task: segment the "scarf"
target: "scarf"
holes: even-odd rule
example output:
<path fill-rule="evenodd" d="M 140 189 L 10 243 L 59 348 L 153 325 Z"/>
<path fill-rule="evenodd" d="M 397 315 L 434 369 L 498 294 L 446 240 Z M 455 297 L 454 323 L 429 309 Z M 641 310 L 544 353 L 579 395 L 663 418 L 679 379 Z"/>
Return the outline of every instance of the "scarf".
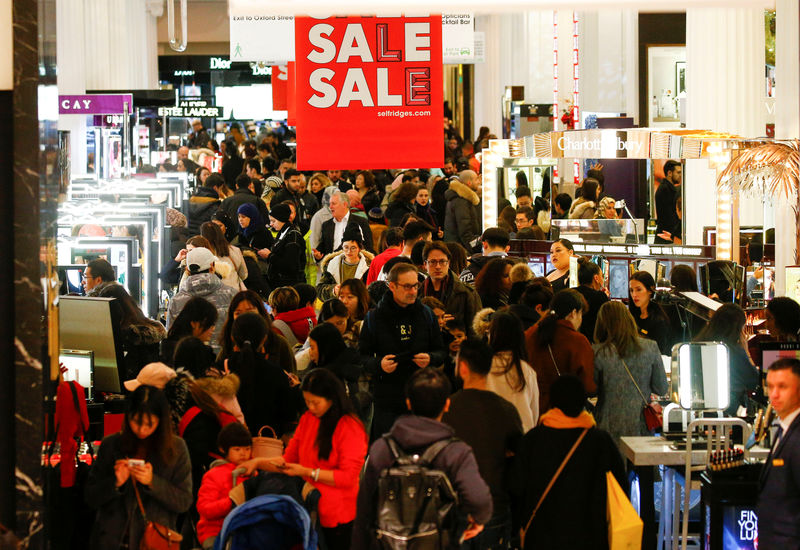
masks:
<path fill-rule="evenodd" d="M 540 417 L 540 424 L 549 427 L 556 429 L 590 428 L 596 425 L 594 417 L 588 411 L 583 411 L 576 417 L 570 417 L 557 408 L 553 408 Z"/>
<path fill-rule="evenodd" d="M 238 207 L 237 213 L 245 216 L 249 218 L 250 222 L 247 227 L 242 229 L 244 236 L 249 239 L 254 233 L 262 229 L 265 229 L 265 222 L 262 220 L 257 208 L 254 204 L 248 203 L 244 203 Z"/>

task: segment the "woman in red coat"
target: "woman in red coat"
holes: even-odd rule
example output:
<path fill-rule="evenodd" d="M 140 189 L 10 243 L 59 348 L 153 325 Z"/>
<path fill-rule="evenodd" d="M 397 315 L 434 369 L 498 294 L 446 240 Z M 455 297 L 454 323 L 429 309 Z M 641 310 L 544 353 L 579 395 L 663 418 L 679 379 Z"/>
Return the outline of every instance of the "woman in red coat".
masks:
<path fill-rule="evenodd" d="M 303 380 L 302 389 L 308 411 L 301 417 L 298 427 L 283 456 L 285 463 L 281 468 L 284 474 L 302 477 L 320 491 L 319 511 L 320 521 L 329 550 L 349 550 L 352 526 L 356 513 L 356 502 L 359 484 L 359 475 L 364 463 L 367 450 L 367 436 L 364 428 L 357 416 L 341 382 L 332 372 L 322 368 L 311 371 Z"/>
<path fill-rule="evenodd" d="M 596 393 L 596 385 L 593 378 L 594 364 L 594 354 L 588 339 L 579 331 L 583 314 L 588 308 L 583 296 L 574 289 L 564 289 L 556 293 L 551 303 L 550 312 L 525 332 L 526 347 L 530 364 L 536 372 L 539 389 L 540 412 L 544 413 L 550 408 L 549 401 L 550 388 L 560 375 L 571 374 L 582 380 L 587 396 Z"/>

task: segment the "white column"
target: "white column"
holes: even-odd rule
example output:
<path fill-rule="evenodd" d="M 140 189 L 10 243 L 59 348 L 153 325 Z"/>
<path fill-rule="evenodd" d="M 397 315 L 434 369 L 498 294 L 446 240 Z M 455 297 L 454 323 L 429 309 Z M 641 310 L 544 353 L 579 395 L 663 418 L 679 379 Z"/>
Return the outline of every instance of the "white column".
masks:
<path fill-rule="evenodd" d="M 706 129 L 737 134 L 747 137 L 761 136 L 765 134 L 764 83 L 764 10 L 757 8 L 687 9 L 686 47 L 687 51 L 686 85 L 687 89 L 687 126 L 692 129 Z M 686 243 L 700 244 L 703 227 L 716 225 L 715 198 L 715 173 L 708 169 L 705 159 L 686 162 L 685 189 Z M 740 211 L 733 215 L 744 216 L 744 223 L 757 218 L 761 208 L 760 198 L 740 197 Z"/>
<path fill-rule="evenodd" d="M 476 31 L 485 32 L 485 62 L 476 64 L 474 68 L 474 82 L 473 135 L 477 136 L 480 126 L 486 126 L 500 138 L 502 129 L 502 97 L 504 85 L 500 75 L 500 61 L 502 54 L 500 24 L 502 15 L 478 15 L 476 19 Z"/>
<path fill-rule="evenodd" d="M 798 48 L 800 32 L 800 17 L 797 0 L 776 0 L 776 75 L 780 74 L 780 87 L 776 87 L 775 138 L 786 139 L 800 137 L 800 61 L 798 57 Z M 775 209 L 776 247 L 776 295 L 785 295 L 785 287 L 784 266 L 795 264 L 795 254 L 796 242 L 795 231 L 797 220 L 790 203 L 785 200 L 777 200 Z"/>
<path fill-rule="evenodd" d="M 85 52 L 82 31 L 86 19 L 83 0 L 58 0 L 56 5 L 57 15 L 57 81 L 59 94 L 68 95 L 77 95 L 84 94 L 86 90 Z M 58 128 L 70 132 L 71 171 L 73 176 L 86 175 L 86 117 L 77 115 L 63 115 L 59 117 Z"/>

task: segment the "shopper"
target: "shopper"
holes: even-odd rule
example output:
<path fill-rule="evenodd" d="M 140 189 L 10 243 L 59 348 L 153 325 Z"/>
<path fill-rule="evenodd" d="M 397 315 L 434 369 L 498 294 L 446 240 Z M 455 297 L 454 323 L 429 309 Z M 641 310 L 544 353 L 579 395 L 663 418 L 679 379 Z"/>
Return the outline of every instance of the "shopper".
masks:
<path fill-rule="evenodd" d="M 676 209 L 676 201 L 681 196 L 682 166 L 679 161 L 669 160 L 664 164 L 664 178 L 660 180 L 655 193 L 655 209 L 657 222 L 655 244 L 672 244 L 672 240 L 658 236 L 665 232 L 672 232 L 680 222 Z"/>
<path fill-rule="evenodd" d="M 267 209 L 265 203 L 254 192 L 254 186 L 251 179 L 246 175 L 241 173 L 235 179 L 235 190 L 233 194 L 221 202 L 220 209 L 232 218 L 235 218 L 241 206 L 245 204 L 249 204 L 255 207 L 261 220 L 267 220 Z M 232 182 L 226 177 L 226 181 L 229 187 L 233 188 Z"/>
<path fill-rule="evenodd" d="M 754 365 L 749 355 L 747 345 L 748 339 L 745 332 L 746 318 L 745 312 L 739 305 L 727 303 L 720 306 L 713 314 L 705 328 L 701 330 L 694 340 L 698 342 L 721 342 L 727 345 L 729 353 L 729 382 L 730 400 L 729 405 L 725 412 L 728 416 L 738 416 L 737 412 L 740 407 L 747 407 L 749 393 L 756 390 L 761 380 L 758 369 Z"/>
<path fill-rule="evenodd" d="M 313 307 L 305 305 L 301 307 L 299 300 L 299 295 L 294 288 L 286 286 L 278 288 L 271 293 L 269 300 L 269 304 L 272 310 L 273 320 L 273 327 L 282 334 L 292 348 L 305 341 L 310 331 L 316 324 L 316 313 Z"/>
<path fill-rule="evenodd" d="M 403 235 L 405 228 L 394 227 L 396 228 L 388 228 L 384 233 L 385 249 L 375 256 L 370 265 L 366 281 L 366 285 L 370 285 L 377 280 L 383 267 L 387 261 L 401 254 L 404 247 L 404 239 Z"/>
<path fill-rule="evenodd" d="M 631 276 L 629 282 L 629 297 L 628 306 L 639 329 L 641 335 L 656 342 L 662 355 L 670 355 L 670 324 L 669 319 L 660 305 L 653 301 L 655 293 L 655 282 L 651 274 L 644 271 L 638 271 Z"/>
<path fill-rule="evenodd" d="M 270 249 L 259 251 L 259 256 L 267 261 L 266 278 L 272 288 L 306 282 L 305 271 L 305 242 L 299 231 L 290 222 L 291 209 L 286 204 L 276 204 L 269 212 L 270 225 L 277 233 L 274 243 Z"/>
<path fill-rule="evenodd" d="M 147 520 L 176 530 L 178 515 L 187 511 L 192 504 L 191 467 L 186 444 L 172 432 L 168 402 L 161 391 L 149 386 L 141 386 L 126 398 L 125 413 L 121 431 L 104 438 L 89 474 L 85 491 L 85 498 L 88 505 L 98 511 L 92 531 L 89 548 L 100 550 L 119 547 L 138 548 L 146 526 L 144 518 L 138 507 L 136 494 L 138 490 Z"/>
<path fill-rule="evenodd" d="M 445 355 L 441 333 L 436 319 L 431 310 L 421 304 L 418 299 L 419 282 L 417 276 L 417 270 L 412 264 L 400 263 L 392 268 L 387 277 L 389 291 L 385 294 L 376 308 L 367 313 L 360 333 L 359 348 L 365 367 L 374 377 L 374 415 L 372 429 L 372 440 L 376 439 L 391 428 L 392 424 L 404 411 L 403 387 L 412 373 L 430 365 L 437 366 L 443 363 Z"/>
<path fill-rule="evenodd" d="M 451 181 L 448 189 L 445 193 L 446 205 L 444 227 L 444 240 L 457 242 L 469 251 L 474 251 L 478 248 L 480 237 L 481 218 L 480 205 L 481 200 L 477 193 L 480 184 L 479 176 L 471 170 L 464 170 L 458 174 L 458 178 Z"/>
<path fill-rule="evenodd" d="M 274 237 L 267 231 L 265 223 L 266 218 L 262 218 L 260 213 L 256 207 L 248 202 L 238 207 L 236 214 L 240 228 L 239 233 L 234 243 L 243 250 L 249 250 L 256 255 L 257 260 L 262 264 L 266 259 L 269 250 L 274 244 Z"/>
<path fill-rule="evenodd" d="M 458 377 L 463 381 L 463 389 L 451 396 L 449 409 L 445 412 L 442 421 L 452 427 L 456 437 L 462 440 L 473 449 L 481 477 L 489 487 L 492 495 L 493 517 L 485 524 L 482 532 L 462 545 L 462 549 L 510 548 L 512 533 L 512 521 L 509 492 L 509 486 L 512 481 L 508 457 L 517 453 L 519 443 L 524 432 L 522 423 L 516 408 L 489 387 L 488 378 L 492 378 L 493 349 L 478 339 L 467 339 L 460 344 L 456 365 Z"/>
<path fill-rule="evenodd" d="M 220 144 L 224 144 L 224 158 L 221 171 L 226 183 L 229 188 L 234 188 L 234 184 L 238 182 L 236 177 L 243 175 L 244 161 L 240 155 L 237 143 L 234 139 L 228 139 Z"/>
<path fill-rule="evenodd" d="M 323 259 L 320 265 L 322 273 L 320 281 L 317 285 L 317 292 L 321 300 L 326 300 L 338 295 L 341 283 L 345 280 L 353 278 L 363 280 L 367 275 L 369 268 L 374 256 L 365 250 L 360 231 L 354 227 L 347 227 L 342 237 L 342 246 L 340 251 L 329 254 Z"/>
<path fill-rule="evenodd" d="M 303 379 L 302 390 L 308 411 L 302 416 L 295 432 L 283 456 L 282 472 L 287 475 L 301 477 L 320 492 L 318 508 L 319 519 L 328 550 L 349 550 L 356 512 L 356 502 L 359 485 L 359 474 L 364 464 L 367 447 L 367 438 L 363 425 L 357 416 L 341 382 L 333 373 L 326 369 L 314 369 Z"/>
<path fill-rule="evenodd" d="M 494 354 L 490 372 L 487 378 L 487 389 L 501 396 L 515 407 L 521 420 L 524 434 L 537 424 L 539 414 L 539 391 L 536 373 L 526 361 L 527 355 L 521 321 L 512 312 L 500 311 L 493 314 L 488 334 L 488 342 Z"/>
<path fill-rule="evenodd" d="M 410 214 L 416 214 L 414 203 L 418 190 L 417 186 L 410 182 L 406 182 L 401 184 L 397 190 L 392 195 L 391 200 L 385 212 L 385 215 L 389 223 L 389 227 L 401 227 L 404 217 Z"/>
<path fill-rule="evenodd" d="M 248 277 L 248 273 L 241 250 L 237 247 L 229 244 L 225 237 L 223 232 L 217 224 L 209 221 L 202 224 L 200 228 L 200 234 L 207 239 L 211 246 L 210 250 L 216 257 L 215 267 L 220 271 L 220 264 L 225 263 L 230 267 L 228 274 L 223 276 L 222 282 L 237 291 L 245 289 L 244 282 Z"/>
<path fill-rule="evenodd" d="M 472 285 L 478 274 L 487 263 L 492 259 L 496 257 L 504 258 L 508 256 L 509 245 L 510 237 L 507 231 L 497 227 L 486 229 L 480 237 L 482 249 L 482 253 L 473 255 L 469 257 L 467 267 L 461 272 L 460 277 L 462 282 Z"/>
<path fill-rule="evenodd" d="M 330 198 L 330 209 L 332 218 L 322 223 L 320 231 L 320 241 L 314 256 L 317 261 L 321 260 L 324 256 L 341 248 L 343 235 L 347 228 L 353 227 L 356 231 L 360 231 L 365 248 L 372 253 L 373 244 L 372 233 L 367 218 L 350 214 L 350 200 L 345 193 L 339 191 L 332 194 Z"/>
<path fill-rule="evenodd" d="M 606 473 L 610 471 L 622 487 L 626 485 L 623 463 L 618 450 L 609 434 L 596 427 L 593 417 L 583 409 L 586 397 L 583 383 L 573 376 L 566 375 L 559 377 L 552 386 L 552 409 L 543 415 L 539 425 L 523 437 L 519 452 L 516 457 L 513 490 L 521 503 L 518 514 L 522 527 L 528 526 L 524 540 L 525 548 L 566 549 L 602 549 L 608 547 L 609 533 L 606 506 Z M 582 435 L 583 437 L 553 486 L 544 498 L 533 520 L 528 523 L 536 506 L 549 483 L 567 455 Z"/>
<path fill-rule="evenodd" d="M 85 292 L 87 296 L 96 296 L 107 287 L 120 284 L 117 281 L 113 266 L 107 260 L 98 258 L 89 262 L 84 269 L 82 283 Z"/>
<path fill-rule="evenodd" d="M 439 240 L 443 238 L 443 231 L 439 225 L 437 220 L 431 203 L 430 202 L 430 194 L 429 189 L 423 186 L 418 189 L 413 206 L 416 216 L 426 223 L 437 229 L 435 237 Z"/>
<path fill-rule="evenodd" d="M 579 257 L 578 278 L 578 282 L 579 286 L 575 289 L 585 298 L 588 307 L 583 317 L 580 331 L 590 342 L 594 341 L 595 324 L 598 312 L 602 305 L 609 301 L 608 295 L 603 291 L 604 287 L 604 280 L 601 268 L 587 258 Z"/>
<path fill-rule="evenodd" d="M 324 174 L 320 172 L 315 172 L 308 181 L 309 190 L 315 197 L 320 205 L 323 205 L 323 196 L 326 188 L 330 187 L 332 184 L 329 178 Z"/>
<path fill-rule="evenodd" d="M 279 436 L 291 431 L 299 411 L 299 397 L 291 385 L 296 382 L 281 367 L 265 358 L 265 346 L 269 330 L 266 322 L 260 315 L 253 313 L 245 313 L 234 321 L 232 331 L 234 346 L 232 355 L 226 363 L 228 369 L 239 376 L 241 384 L 237 397 L 243 411 L 246 423 L 253 435 L 257 434 L 261 427 L 266 425 L 272 427 Z"/>
<path fill-rule="evenodd" d="M 777 297 L 768 302 L 765 313 L 765 327 L 769 332 L 770 336 L 776 341 L 783 342 L 795 342 L 800 340 L 800 305 L 792 299 L 788 297 Z"/>
<path fill-rule="evenodd" d="M 404 389 L 405 403 L 411 414 L 399 417 L 392 427 L 389 435 L 404 452 L 410 454 L 423 454 L 428 447 L 437 442 L 454 436 L 453 429 L 440 421 L 450 405 L 450 385 L 445 375 L 436 369 L 419 369 L 411 376 Z M 468 518 L 468 528 L 461 533 L 462 540 L 468 540 L 479 534 L 483 527 L 492 517 L 492 500 L 490 490 L 481 476 L 472 449 L 464 441 L 454 441 L 442 450 L 433 461 L 432 466 L 445 473 L 458 496 L 457 515 Z M 353 531 L 352 550 L 369 550 L 377 544 L 376 525 L 377 521 L 378 479 L 382 472 L 394 463 L 395 459 L 384 438 L 380 438 L 372 444 L 369 451 L 369 456 L 358 493 L 358 512 Z"/>
<path fill-rule="evenodd" d="M 566 289 L 556 293 L 551 304 L 551 313 L 525 332 L 526 347 L 528 359 L 536 372 L 539 389 L 540 414 L 550 409 L 549 398 L 550 388 L 560 375 L 571 374 L 577 376 L 584 385 L 584 391 L 590 395 L 596 393 L 596 386 L 593 377 L 593 353 L 590 342 L 578 331 L 586 305 L 581 295 L 573 289 Z"/>
<path fill-rule="evenodd" d="M 428 276 L 423 283 L 420 294 L 423 297 L 432 297 L 441 301 L 445 306 L 446 313 L 469 327 L 475 315 L 481 307 L 481 300 L 476 291 L 460 281 L 456 273 L 450 269 L 450 261 L 451 257 L 449 248 L 440 240 L 426 243 L 423 252 L 423 258 Z"/>
<path fill-rule="evenodd" d="M 190 336 L 197 338 L 206 344 L 210 343 L 212 338 L 218 316 L 218 312 L 215 306 L 204 298 L 198 296 L 189 299 L 171 325 L 166 337 L 160 344 L 160 360 L 172 367 L 176 347 L 179 341 L 183 338 Z"/>
<path fill-rule="evenodd" d="M 220 195 L 225 185 L 224 177 L 220 174 L 217 173 L 213 174 L 209 174 L 204 183 L 196 187 L 194 192 L 189 199 L 187 221 L 188 229 L 191 235 L 199 234 L 200 226 L 205 222 L 211 221 L 213 214 L 217 211 L 221 204 Z"/>
<path fill-rule="evenodd" d="M 345 386 L 347 395 L 352 402 L 356 412 L 363 418 L 369 403 L 359 401 L 367 396 L 359 396 L 358 380 L 363 370 L 360 356 L 357 350 L 347 347 L 341 333 L 341 326 L 329 321 L 320 324 L 312 330 L 309 336 L 311 368 L 325 368 L 334 373 Z M 340 303 L 336 300 L 331 301 L 335 303 Z"/>
<path fill-rule="evenodd" d="M 562 238 L 554 242 L 550 248 L 550 260 L 554 268 L 551 272 L 547 273 L 546 277 L 551 283 L 554 293 L 569 287 L 569 283 L 570 257 L 574 255 L 574 248 L 570 240 Z"/>
<path fill-rule="evenodd" d="M 271 202 L 272 207 L 286 201 L 290 201 L 294 204 L 297 216 L 294 222 L 301 234 L 305 234 L 309 230 L 311 217 L 319 209 L 320 205 L 315 196 L 310 193 L 306 193 L 302 181 L 302 174 L 298 171 L 294 169 L 289 169 L 284 173 L 283 188 L 277 192 Z"/>
<path fill-rule="evenodd" d="M 507 305 L 508 305 L 508 295 L 511 288 L 511 283 L 510 274 L 512 263 L 510 259 L 504 258 L 493 258 L 484 266 L 475 279 L 475 289 L 479 297 L 484 308 L 491 308 L 496 310 Z"/>
<path fill-rule="evenodd" d="M 572 202 L 568 215 L 569 219 L 594 219 L 597 207 L 599 188 L 599 182 L 591 178 L 586 178 L 581 185 L 581 195 Z"/>
<path fill-rule="evenodd" d="M 552 285 L 544 277 L 541 277 L 530 280 L 523 291 L 518 304 L 512 304 L 508 306 L 508 310 L 516 315 L 522 323 L 523 330 L 527 330 L 535 324 L 549 312 L 550 303 L 553 297 Z"/>

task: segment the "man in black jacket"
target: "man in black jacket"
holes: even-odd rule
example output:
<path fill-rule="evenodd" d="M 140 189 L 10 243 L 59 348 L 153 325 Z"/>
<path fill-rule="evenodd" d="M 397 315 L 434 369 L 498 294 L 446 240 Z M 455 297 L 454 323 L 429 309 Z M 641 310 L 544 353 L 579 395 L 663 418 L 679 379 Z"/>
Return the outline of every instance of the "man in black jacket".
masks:
<path fill-rule="evenodd" d="M 454 436 L 453 429 L 440 421 L 449 407 L 450 384 L 445 375 L 436 369 L 420 369 L 411 376 L 405 388 L 405 405 L 411 413 L 398 419 L 391 428 L 390 436 L 405 452 L 421 454 L 432 444 Z M 473 452 L 467 444 L 457 440 L 445 447 L 434 459 L 432 466 L 444 472 L 458 496 L 458 513 L 469 518 L 469 524 L 461 537 L 465 540 L 473 538 L 483 530 L 483 525 L 492 517 L 492 501 L 489 488 L 481 477 Z M 393 464 L 394 458 L 385 440 L 380 439 L 370 446 L 369 456 L 359 489 L 357 504 L 357 514 L 353 528 L 351 550 L 365 550 L 378 547 L 375 526 L 377 517 L 378 481 L 381 472 Z"/>
<path fill-rule="evenodd" d="M 676 161 L 670 160 L 665 163 L 664 168 L 665 178 L 661 180 L 655 194 L 655 205 L 657 222 L 655 243 L 666 244 L 672 244 L 672 240 L 666 239 L 658 235 L 664 232 L 672 232 L 680 221 L 677 214 L 676 207 L 677 198 L 680 197 L 680 187 L 682 179 L 682 165 Z"/>
<path fill-rule="evenodd" d="M 326 255 L 341 249 L 342 237 L 346 229 L 354 226 L 361 232 L 366 250 L 372 253 L 374 252 L 372 233 L 367 218 L 350 214 L 350 202 L 345 192 L 338 191 L 333 193 L 330 199 L 329 207 L 333 217 L 322 224 L 320 241 L 317 249 L 313 251 L 315 259 L 319 261 Z"/>
<path fill-rule="evenodd" d="M 464 283 L 472 285 L 479 272 L 490 260 L 496 257 L 508 257 L 510 237 L 508 232 L 503 229 L 495 227 L 485 229 L 480 238 L 483 252 L 472 256 L 468 259 L 468 265 L 460 275 L 460 280 Z"/>
<path fill-rule="evenodd" d="M 481 308 L 481 301 L 476 291 L 459 280 L 457 275 L 449 269 L 451 257 L 448 247 L 441 241 L 427 242 L 423 250 L 423 258 L 428 275 L 422 286 L 421 293 L 424 298 L 430 296 L 436 298 L 446 305 L 446 312 L 463 323 L 471 331 L 473 318 Z"/>
<path fill-rule="evenodd" d="M 224 179 L 220 173 L 213 173 L 208 176 L 204 185 L 197 188 L 189 200 L 187 223 L 188 230 L 191 235 L 197 235 L 200 231 L 200 227 L 204 222 L 211 221 L 213 214 L 219 209 L 221 202 L 218 195 L 225 185 Z"/>
<path fill-rule="evenodd" d="M 480 236 L 481 222 L 480 199 L 479 194 L 479 176 L 473 170 L 465 170 L 460 172 L 457 179 L 450 182 L 450 186 L 444 195 L 447 202 L 445 211 L 444 230 L 444 240 L 449 241 L 455 241 L 462 245 L 468 251 L 475 251 Z"/>
<path fill-rule="evenodd" d="M 242 204 L 249 203 L 256 206 L 263 221 L 266 223 L 270 217 L 265 203 L 258 197 L 254 194 L 254 187 L 250 178 L 245 174 L 241 174 L 236 179 L 236 188 L 235 193 L 222 201 L 220 208 L 234 220 L 238 220 L 237 211 Z"/>
<path fill-rule="evenodd" d="M 311 217 L 319 209 L 319 204 L 315 197 L 309 193 L 301 193 L 302 187 L 301 176 L 300 172 L 294 169 L 288 169 L 284 175 L 283 187 L 276 193 L 271 204 L 278 204 L 288 200 L 294 203 L 297 214 L 295 224 L 303 235 L 309 231 Z"/>
<path fill-rule="evenodd" d="M 403 391 L 405 383 L 416 370 L 441 365 L 445 358 L 444 346 L 437 319 L 431 310 L 418 300 L 418 271 L 412 264 L 401 263 L 394 266 L 389 272 L 387 279 L 389 290 L 383 297 L 376 308 L 367 313 L 360 332 L 359 347 L 366 370 L 374 374 L 374 414 L 372 426 L 372 440 L 376 439 L 389 430 L 394 422 L 405 410 Z"/>
<path fill-rule="evenodd" d="M 579 259 L 578 278 L 579 285 L 576 289 L 585 299 L 589 309 L 583 314 L 580 332 L 585 335 L 590 342 L 594 343 L 594 332 L 598 313 L 601 306 L 610 300 L 603 290 L 603 276 L 601 268 L 596 264 L 585 258 Z"/>

